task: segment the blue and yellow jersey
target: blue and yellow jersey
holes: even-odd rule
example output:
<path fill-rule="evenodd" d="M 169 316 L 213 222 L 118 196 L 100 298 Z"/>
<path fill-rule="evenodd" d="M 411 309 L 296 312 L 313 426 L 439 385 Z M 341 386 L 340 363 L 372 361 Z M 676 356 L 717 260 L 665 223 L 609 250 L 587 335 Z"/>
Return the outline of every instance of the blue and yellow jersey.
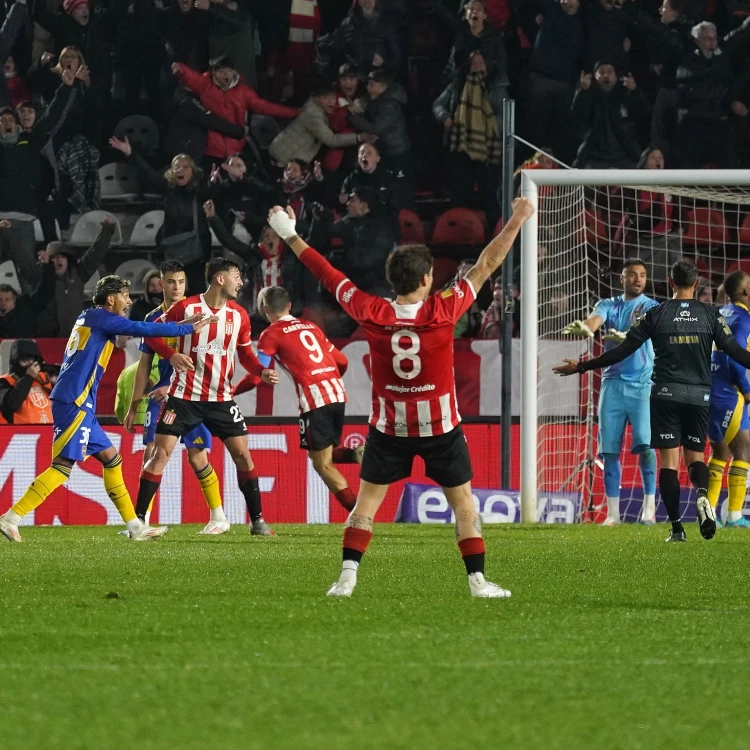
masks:
<path fill-rule="evenodd" d="M 111 357 L 117 335 L 152 337 L 179 337 L 192 334 L 192 324 L 134 322 L 97 306 L 83 311 L 77 320 L 68 341 L 59 377 L 51 394 L 53 400 L 62 403 L 71 403 L 94 415 L 95 411 L 98 385 Z"/>
<path fill-rule="evenodd" d="M 729 397 L 735 400 L 738 392 L 742 394 L 750 393 L 750 383 L 748 379 L 747 370 L 724 353 L 715 349 L 712 354 L 711 365 L 711 400 Z M 735 338 L 741 347 L 749 349 L 750 327 L 750 313 L 747 307 L 741 304 L 730 303 L 726 307 L 722 308 L 721 313 Z"/>
<path fill-rule="evenodd" d="M 159 372 L 159 379 L 152 389 L 157 389 L 166 386 L 170 384 L 173 372 L 173 368 L 170 363 L 157 355 L 157 364 Z M 146 316 L 145 321 L 150 323 L 158 321 L 165 315 L 168 309 L 165 302 L 161 305 L 153 310 Z M 167 346 L 174 351 L 178 351 L 179 343 L 178 337 L 165 337 L 164 341 Z M 147 345 L 144 338 L 139 347 L 141 352 L 152 355 L 154 354 L 153 350 Z"/>

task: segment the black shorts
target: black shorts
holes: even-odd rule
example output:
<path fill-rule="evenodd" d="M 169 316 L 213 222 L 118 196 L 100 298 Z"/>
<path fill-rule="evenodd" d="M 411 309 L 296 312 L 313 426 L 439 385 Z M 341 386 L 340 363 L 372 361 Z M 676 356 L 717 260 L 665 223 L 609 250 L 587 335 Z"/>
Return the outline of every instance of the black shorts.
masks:
<path fill-rule="evenodd" d="M 650 401 L 651 435 L 651 448 L 675 448 L 681 446 L 697 452 L 704 452 L 709 418 L 709 406 L 688 404 L 652 397 Z"/>
<path fill-rule="evenodd" d="M 302 414 L 299 421 L 300 427 L 300 449 L 311 451 L 318 451 L 323 450 L 331 446 L 335 447 L 339 445 L 343 431 L 345 412 L 345 403 L 333 403 Z"/>
<path fill-rule="evenodd" d="M 204 402 L 190 401 L 169 396 L 160 410 L 156 428 L 156 434 L 180 437 L 184 436 L 202 422 L 212 435 L 222 440 L 234 437 L 239 437 L 247 435 L 247 429 L 244 416 L 234 401 L 220 402 Z"/>
<path fill-rule="evenodd" d="M 427 476 L 442 487 L 450 488 L 462 485 L 470 481 L 473 476 L 467 442 L 460 425 L 447 434 L 430 437 L 414 438 L 389 436 L 370 426 L 368 434 L 360 474 L 361 479 L 374 484 L 386 485 L 411 476 L 413 460 L 417 455 L 424 460 Z"/>

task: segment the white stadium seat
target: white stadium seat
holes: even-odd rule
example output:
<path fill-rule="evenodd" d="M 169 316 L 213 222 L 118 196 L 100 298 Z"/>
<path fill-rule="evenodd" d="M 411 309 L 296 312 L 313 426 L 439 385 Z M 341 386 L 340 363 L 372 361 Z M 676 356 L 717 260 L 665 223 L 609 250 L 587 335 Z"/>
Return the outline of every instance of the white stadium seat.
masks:
<path fill-rule="evenodd" d="M 103 200 L 131 200 L 140 194 L 140 184 L 137 170 L 130 164 L 119 162 L 113 162 L 102 166 L 99 170 L 99 176 L 101 187 L 101 196 Z"/>
<path fill-rule="evenodd" d="M 33 223 L 34 229 L 35 241 L 39 243 L 44 242 L 43 232 L 40 220 L 36 219 Z M 59 240 L 61 239 L 61 232 L 59 222 L 55 219 L 55 225 L 56 239 Z"/>
<path fill-rule="evenodd" d="M 156 247 L 156 236 L 164 221 L 164 210 L 152 210 L 140 216 L 133 227 L 130 237 L 129 244 L 132 245 L 146 247 Z"/>
<path fill-rule="evenodd" d="M 130 280 L 131 284 L 130 290 L 132 295 L 136 296 L 145 294 L 144 278 L 147 272 L 158 270 L 156 265 L 145 259 L 129 259 L 121 264 L 113 273 L 125 279 Z"/>
<path fill-rule="evenodd" d="M 111 242 L 111 246 L 117 246 L 122 245 L 122 231 L 120 223 L 114 215 L 108 211 L 98 210 L 94 210 L 82 215 L 75 224 L 69 242 L 72 245 L 89 245 L 95 241 L 101 229 L 101 223 L 104 217 L 108 217 L 115 221 L 115 232 Z"/>
<path fill-rule="evenodd" d="M 14 288 L 18 294 L 22 293 L 20 282 L 14 263 L 9 260 L 0 263 L 0 284 L 7 284 Z"/>

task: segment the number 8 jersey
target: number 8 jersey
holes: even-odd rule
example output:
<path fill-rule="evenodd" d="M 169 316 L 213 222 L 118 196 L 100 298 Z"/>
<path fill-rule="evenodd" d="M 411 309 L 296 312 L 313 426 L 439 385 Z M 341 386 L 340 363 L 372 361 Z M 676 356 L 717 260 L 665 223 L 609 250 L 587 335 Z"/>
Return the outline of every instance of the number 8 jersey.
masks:
<path fill-rule="evenodd" d="M 430 437 L 451 432 L 460 422 L 455 391 L 453 333 L 456 322 L 470 308 L 477 295 L 469 280 L 463 279 L 447 290 L 429 297 L 424 302 L 402 305 L 361 291 L 343 274 L 334 268 L 311 247 L 301 254 L 301 260 L 335 297 L 344 310 L 362 326 L 370 347 L 372 388 L 371 426 L 383 433 L 399 437 Z"/>

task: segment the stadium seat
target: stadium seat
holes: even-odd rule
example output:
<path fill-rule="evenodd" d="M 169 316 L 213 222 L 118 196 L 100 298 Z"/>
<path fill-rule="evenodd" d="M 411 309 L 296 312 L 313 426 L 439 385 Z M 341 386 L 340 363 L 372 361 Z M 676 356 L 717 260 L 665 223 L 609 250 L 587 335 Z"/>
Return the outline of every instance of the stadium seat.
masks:
<path fill-rule="evenodd" d="M 697 208 L 687 212 L 684 224 L 686 230 L 682 238 L 683 244 L 704 245 L 702 246 L 726 244 L 729 235 L 725 219 L 721 211 L 708 208 Z"/>
<path fill-rule="evenodd" d="M 130 280 L 131 284 L 130 290 L 132 295 L 141 295 L 145 293 L 145 289 L 143 281 L 146 274 L 150 271 L 158 270 L 156 265 L 146 259 L 130 259 L 120 264 L 115 271 L 115 274 L 125 279 Z"/>
<path fill-rule="evenodd" d="M 433 283 L 432 290 L 434 291 L 442 288 L 455 276 L 458 266 L 457 261 L 451 258 L 442 257 L 434 258 L 433 271 Z"/>
<path fill-rule="evenodd" d="M 129 242 L 130 245 L 145 247 L 156 247 L 156 236 L 164 221 L 164 210 L 154 210 L 146 213 L 139 217 L 132 230 Z"/>
<path fill-rule="evenodd" d="M 93 275 L 86 283 L 83 290 L 84 296 L 84 301 L 89 302 L 92 298 L 94 294 L 97 282 L 102 278 L 101 274 L 98 269 Z"/>
<path fill-rule="evenodd" d="M 14 288 L 18 294 L 22 293 L 20 281 L 14 264 L 10 259 L 1 263 L 0 264 L 0 284 L 7 284 Z"/>
<path fill-rule="evenodd" d="M 116 127 L 114 132 L 116 137 L 120 139 L 127 138 L 133 147 L 141 154 L 152 154 L 158 151 L 160 138 L 158 126 L 150 117 L 142 115 L 132 115 L 121 120 Z"/>
<path fill-rule="evenodd" d="M 497 221 L 497 222 L 493 231 L 492 237 L 494 238 L 498 236 L 501 232 L 504 226 L 504 223 L 502 217 Z"/>
<path fill-rule="evenodd" d="M 40 220 L 37 219 L 33 221 L 35 241 L 41 243 L 45 241 L 41 224 Z M 61 232 L 59 222 L 55 219 L 55 225 L 56 239 L 59 240 L 61 239 Z"/>
<path fill-rule="evenodd" d="M 214 230 L 210 228 L 211 242 L 211 246 L 214 247 L 223 247 L 217 236 L 215 235 Z"/>
<path fill-rule="evenodd" d="M 114 215 L 108 211 L 98 210 L 94 210 L 82 215 L 75 224 L 70 239 L 70 245 L 89 245 L 95 241 L 101 229 L 101 223 L 104 217 L 108 217 L 115 221 L 115 232 L 111 241 L 111 246 L 117 246 L 122 245 L 122 231 L 120 223 Z"/>
<path fill-rule="evenodd" d="M 446 211 L 438 217 L 430 244 L 437 246 L 472 246 L 483 245 L 485 241 L 485 232 L 482 220 L 476 211 L 465 208 L 454 208 Z"/>
<path fill-rule="evenodd" d="M 262 149 L 267 150 L 274 139 L 280 132 L 281 129 L 274 119 L 265 115 L 253 114 L 250 120 L 250 130 L 252 135 Z"/>
<path fill-rule="evenodd" d="M 99 170 L 99 176 L 101 187 L 101 194 L 102 200 L 132 200 L 140 194 L 140 185 L 137 171 L 132 165 L 121 162 L 113 162 L 102 166 Z"/>
<path fill-rule="evenodd" d="M 399 213 L 400 235 L 400 242 L 403 244 L 413 243 L 418 244 L 425 244 L 425 239 L 424 230 L 422 222 L 418 215 L 414 212 L 408 209 L 402 209 Z"/>
<path fill-rule="evenodd" d="M 726 270 L 726 276 L 736 271 L 741 270 L 749 274 L 750 274 L 750 259 L 742 259 L 737 261 L 736 261 L 729 265 Z"/>
<path fill-rule="evenodd" d="M 740 244 L 746 245 L 750 245 L 750 214 L 746 214 L 743 218 L 740 226 L 738 239 L 739 239 Z"/>

